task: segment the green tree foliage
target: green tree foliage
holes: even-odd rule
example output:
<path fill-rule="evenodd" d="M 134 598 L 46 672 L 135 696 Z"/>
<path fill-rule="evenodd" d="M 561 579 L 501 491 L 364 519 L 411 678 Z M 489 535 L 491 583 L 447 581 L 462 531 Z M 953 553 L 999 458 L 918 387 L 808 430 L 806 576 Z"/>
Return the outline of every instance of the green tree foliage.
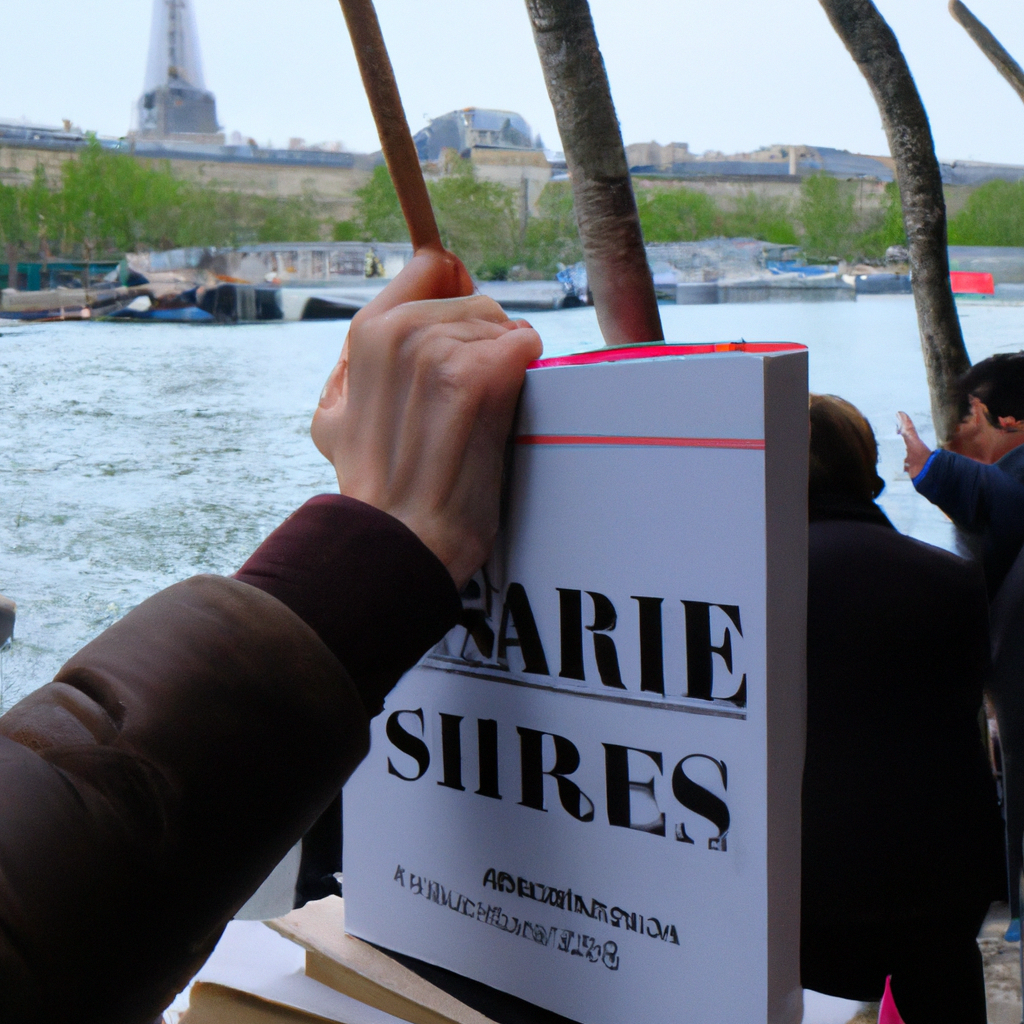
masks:
<path fill-rule="evenodd" d="M 789 205 L 785 200 L 759 196 L 752 190 L 739 199 L 734 209 L 724 215 L 724 234 L 729 237 L 753 238 L 772 243 L 788 245 L 798 243 L 797 233 L 791 218 Z"/>
<path fill-rule="evenodd" d="M 886 184 L 883 208 L 882 235 L 882 244 L 887 248 L 894 245 L 907 245 L 907 239 L 898 183 L 893 181 Z"/>
<path fill-rule="evenodd" d="M 888 247 L 896 245 L 906 245 L 907 240 L 903 220 L 902 209 L 897 182 L 893 181 L 886 184 L 879 213 L 855 241 L 854 246 L 863 257 L 877 259 L 883 257 Z"/>
<path fill-rule="evenodd" d="M 20 248 L 26 240 L 26 217 L 22 202 L 22 190 L 12 186 L 5 186 L 0 183 L 0 245 Z"/>
<path fill-rule="evenodd" d="M 1024 246 L 1024 181 L 1013 182 L 993 181 L 977 188 L 970 196 L 965 206 L 949 223 L 949 243 L 956 245 L 1000 246 Z"/>
<path fill-rule="evenodd" d="M 459 255 L 472 274 L 487 279 L 504 279 L 513 265 L 519 261 L 520 247 L 520 196 L 517 190 L 508 188 L 497 183 L 478 180 L 471 161 L 456 157 L 448 162 L 448 173 L 427 184 L 443 244 L 451 251 Z"/>
<path fill-rule="evenodd" d="M 37 167 L 31 184 L 26 192 L 25 217 L 29 238 L 34 240 L 38 249 L 56 232 L 60 232 L 62 226 L 61 207 L 49 191 L 43 167 Z"/>
<path fill-rule="evenodd" d="M 716 237 L 735 237 L 754 238 L 778 244 L 797 244 L 797 234 L 790 215 L 789 204 L 784 200 L 760 196 L 751 190 L 742 196 L 731 209 L 720 206 L 713 198 L 702 192 L 685 188 L 644 190 L 638 194 L 638 206 L 645 242 L 695 241 Z"/>
<path fill-rule="evenodd" d="M 858 184 L 839 180 L 819 172 L 805 179 L 801 185 L 801 195 L 796 215 L 804 231 L 800 242 L 807 257 L 812 260 L 844 259 L 850 262 L 881 259 L 890 246 L 907 244 L 897 182 L 886 183 L 879 208 L 873 212 L 858 213 L 856 204 Z"/>
<path fill-rule="evenodd" d="M 248 195 L 198 185 L 175 178 L 167 166 L 146 166 L 127 155 L 105 151 L 94 139 L 77 157 L 64 163 L 59 186 L 49 184 L 41 166 L 28 186 L 0 188 L 0 240 L 29 255 L 46 250 L 67 255 L 89 253 L 93 258 L 141 249 L 163 249 L 184 246 L 224 246 L 242 243 L 283 240 L 310 241 L 320 238 L 320 222 L 315 195 L 281 198 Z"/>
<path fill-rule="evenodd" d="M 41 254 L 104 257 L 140 249 L 163 249 L 184 246 L 227 246 L 255 242 L 316 241 L 329 231 L 336 240 L 408 241 L 408 232 L 387 168 L 380 164 L 357 194 L 354 218 L 327 226 L 315 194 L 283 198 L 255 196 L 176 179 L 167 164 L 151 164 L 105 150 L 94 139 L 76 158 L 64 164 L 59 182 L 48 182 L 41 166 L 27 186 L 0 186 L 0 262 L 11 248 L 25 256 Z M 896 183 L 887 184 L 880 211 L 872 215 L 857 212 L 857 185 L 819 174 L 804 180 L 797 206 L 749 192 L 731 206 L 721 205 L 702 191 L 687 187 L 638 188 L 638 207 L 645 238 L 649 242 L 693 241 L 717 236 L 751 237 L 779 244 L 801 243 L 808 256 L 818 260 L 880 258 L 890 245 L 906 243 Z M 541 194 L 536 215 L 524 219 L 521 190 L 477 179 L 472 163 L 451 155 L 441 176 L 428 184 L 443 240 L 478 277 L 502 278 L 517 268 L 547 275 L 582 258 L 569 182 L 551 182 Z M 975 190 L 964 209 L 949 224 L 952 244 L 1024 245 L 1024 183 L 994 182 Z"/>
<path fill-rule="evenodd" d="M 571 184 L 567 181 L 548 183 L 537 202 L 539 216 L 529 219 L 524 245 L 523 262 L 529 270 L 553 276 L 560 265 L 571 265 L 583 259 L 583 251 L 576 224 Z"/>
<path fill-rule="evenodd" d="M 361 240 L 361 232 L 357 221 L 353 219 L 346 220 L 335 222 L 332 231 L 332 240 L 338 242 L 344 242 Z"/>
<path fill-rule="evenodd" d="M 821 172 L 805 178 L 801 185 L 801 195 L 798 205 L 797 216 L 803 228 L 803 249 L 808 258 L 827 260 L 849 256 L 856 229 L 855 190 L 848 184 Z"/>
<path fill-rule="evenodd" d="M 554 214 L 553 219 L 540 228 L 537 219 L 530 222 L 525 241 L 521 236 L 521 193 L 493 182 L 479 180 L 470 161 L 452 155 L 444 162 L 444 173 L 427 184 L 443 244 L 460 257 L 474 275 L 483 279 L 504 278 L 516 264 L 551 264 L 551 270 L 562 252 L 578 259 L 571 240 L 561 237 L 569 225 L 575 238 L 570 192 L 566 208 L 565 194 L 556 189 L 548 196 L 547 189 L 541 199 L 542 206 Z M 356 192 L 356 211 L 353 220 L 335 223 L 333 233 L 335 240 L 408 241 L 409 236 L 395 191 L 386 166 L 376 166 L 369 182 Z M 540 255 L 531 256 L 531 245 L 535 245 Z"/>
<path fill-rule="evenodd" d="M 354 227 L 339 228 L 343 233 L 352 232 L 363 240 L 386 242 L 409 241 L 409 236 L 399 201 L 386 165 L 380 164 L 375 167 L 368 183 L 356 191 L 356 216 L 353 222 L 340 222 Z"/>
<path fill-rule="evenodd" d="M 694 241 L 721 236 L 724 228 L 724 217 L 714 201 L 704 193 L 686 188 L 669 189 L 644 189 L 637 194 L 637 203 L 643 235 L 646 242 Z"/>

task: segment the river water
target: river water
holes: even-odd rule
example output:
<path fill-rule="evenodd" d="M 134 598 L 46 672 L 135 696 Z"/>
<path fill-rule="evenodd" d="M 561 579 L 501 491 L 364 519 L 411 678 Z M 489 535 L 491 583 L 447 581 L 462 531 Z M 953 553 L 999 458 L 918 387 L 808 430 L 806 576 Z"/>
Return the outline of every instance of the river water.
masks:
<path fill-rule="evenodd" d="M 0 655 L 0 699 L 5 707 L 48 680 L 71 653 L 155 590 L 198 572 L 231 573 L 282 518 L 310 495 L 335 487 L 333 472 L 308 439 L 308 424 L 322 385 L 337 356 L 347 325 L 327 322 L 217 326 L 98 323 L 0 326 L 0 591 L 19 602 L 15 642 Z M 888 484 L 880 502 L 899 529 L 933 543 L 952 547 L 952 532 L 943 515 L 914 493 L 902 470 L 902 444 L 894 433 L 895 410 L 910 412 L 926 440 L 932 437 L 926 385 L 911 297 L 864 297 L 856 302 L 661 307 L 667 336 L 675 341 L 795 341 L 809 346 L 811 389 L 839 394 L 858 405 L 872 421 L 881 444 L 881 474 Z M 959 308 L 971 359 L 1024 348 L 1024 307 L 965 301 Z M 600 345 L 593 309 L 533 314 L 549 355 L 581 350 Z"/>

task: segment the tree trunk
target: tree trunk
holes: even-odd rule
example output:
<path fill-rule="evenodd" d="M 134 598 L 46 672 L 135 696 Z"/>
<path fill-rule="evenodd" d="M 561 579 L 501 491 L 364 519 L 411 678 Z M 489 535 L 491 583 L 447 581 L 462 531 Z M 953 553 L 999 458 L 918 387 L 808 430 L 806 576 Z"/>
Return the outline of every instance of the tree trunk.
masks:
<path fill-rule="evenodd" d="M 949 11 L 968 33 L 985 55 L 1008 82 L 1022 100 L 1024 100 L 1024 71 L 987 28 L 960 0 L 950 0 Z"/>
<path fill-rule="evenodd" d="M 554 109 L 572 183 L 576 218 L 587 266 L 588 280 L 603 337 L 608 347 L 662 340 L 663 333 L 620 130 L 587 0 L 526 0 L 548 91 Z"/>
<path fill-rule="evenodd" d="M 950 284 L 947 245 L 946 212 L 941 178 L 927 115 L 896 37 L 870 0 L 819 0 L 827 16 L 866 79 L 876 100 L 895 164 L 908 243 L 914 297 L 929 387 L 935 431 L 940 444 L 947 441 L 958 419 L 953 388 L 957 377 L 971 366 L 964 344 Z"/>

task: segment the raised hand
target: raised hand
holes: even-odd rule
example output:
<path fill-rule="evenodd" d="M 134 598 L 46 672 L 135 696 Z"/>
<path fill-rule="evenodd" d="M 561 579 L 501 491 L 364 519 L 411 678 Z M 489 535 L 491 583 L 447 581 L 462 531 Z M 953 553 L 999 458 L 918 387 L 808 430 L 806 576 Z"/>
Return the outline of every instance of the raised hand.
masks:
<path fill-rule="evenodd" d="M 458 586 L 463 586 L 489 555 L 497 529 L 499 496 L 504 450 L 527 365 L 541 354 L 540 336 L 524 321 L 511 321 L 489 297 L 469 295 L 473 283 L 457 258 L 439 250 L 420 250 L 396 279 L 355 317 L 341 356 L 326 385 L 312 423 L 313 441 L 336 468 L 341 493 L 366 502 L 405 522 L 444 563 Z"/>
<path fill-rule="evenodd" d="M 911 419 L 906 413 L 899 411 L 897 415 L 897 433 L 903 438 L 906 448 L 906 454 L 904 468 L 911 478 L 914 478 L 920 473 L 932 452 L 921 440 Z"/>

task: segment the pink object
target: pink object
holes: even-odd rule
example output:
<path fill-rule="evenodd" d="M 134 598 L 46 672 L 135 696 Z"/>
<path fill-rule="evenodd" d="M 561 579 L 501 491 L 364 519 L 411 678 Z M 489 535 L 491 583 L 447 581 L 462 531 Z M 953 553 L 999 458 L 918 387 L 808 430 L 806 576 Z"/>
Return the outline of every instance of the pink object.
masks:
<path fill-rule="evenodd" d="M 571 355 L 542 358 L 531 364 L 529 368 L 577 365 L 583 365 L 639 359 L 647 359 L 665 356 L 694 355 L 728 352 L 766 353 L 803 350 L 807 347 L 796 343 L 780 342 L 723 342 L 725 343 L 681 344 L 652 343 L 645 345 L 631 345 L 615 348 L 604 348 Z"/>
<path fill-rule="evenodd" d="M 878 1024 L 905 1024 L 898 1011 L 895 1001 L 892 994 L 890 985 L 891 975 L 886 978 L 885 988 L 879 1011 Z"/>
<path fill-rule="evenodd" d="M 952 271 L 950 275 L 952 291 L 958 294 L 973 294 L 994 295 L 994 282 L 993 275 L 989 273 Z"/>

